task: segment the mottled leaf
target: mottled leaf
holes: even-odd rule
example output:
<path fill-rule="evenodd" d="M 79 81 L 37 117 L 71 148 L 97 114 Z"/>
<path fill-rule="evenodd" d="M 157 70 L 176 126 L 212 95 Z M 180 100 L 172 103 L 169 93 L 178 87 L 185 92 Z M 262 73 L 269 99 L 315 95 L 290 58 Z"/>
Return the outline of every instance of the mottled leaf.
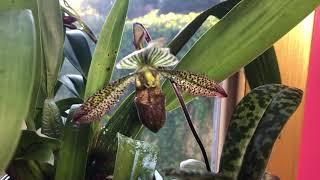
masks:
<path fill-rule="evenodd" d="M 50 137 L 59 139 L 61 137 L 63 129 L 63 124 L 62 119 L 60 115 L 60 112 L 58 107 L 53 99 L 46 99 L 44 103 L 42 115 L 42 124 L 41 133 L 42 133 Z"/>
<path fill-rule="evenodd" d="M 273 146 L 279 135 L 282 130 L 292 114 L 293 114 L 300 104 L 302 99 L 303 93 L 301 90 L 295 88 L 291 88 L 281 85 L 277 85 L 281 88 L 281 92 L 278 93 L 277 97 L 275 97 L 266 110 L 262 118 L 259 123 L 257 128 L 247 148 L 239 175 L 238 177 L 241 179 L 260 179 L 263 175 L 265 171 Z"/>
<path fill-rule="evenodd" d="M 274 122 L 278 125 L 273 125 L 267 122 L 262 121 L 266 117 L 273 117 L 276 115 L 286 119 L 291 115 L 301 98 L 301 91 L 294 88 L 290 88 L 283 85 L 264 85 L 253 90 L 246 96 L 245 96 L 237 106 L 231 120 L 222 153 L 220 165 L 220 172 L 224 175 L 234 178 L 237 178 L 241 168 L 245 154 L 249 144 L 254 136 L 260 137 L 259 142 L 266 142 L 260 139 L 265 139 L 268 144 L 271 139 L 275 140 L 280 130 L 279 122 Z M 257 130 L 258 125 L 264 123 L 268 123 L 270 132 L 263 134 Z M 271 145 L 264 147 L 262 147 L 263 151 L 271 151 L 272 147 Z M 259 165 L 259 173 L 261 173 L 260 179 L 264 172 Z M 255 164 L 256 159 L 247 163 L 249 164 Z M 273 128 L 278 129 L 275 132 Z M 252 146 L 252 150 L 256 149 Z M 246 171 L 250 171 L 250 169 L 246 169 Z"/>

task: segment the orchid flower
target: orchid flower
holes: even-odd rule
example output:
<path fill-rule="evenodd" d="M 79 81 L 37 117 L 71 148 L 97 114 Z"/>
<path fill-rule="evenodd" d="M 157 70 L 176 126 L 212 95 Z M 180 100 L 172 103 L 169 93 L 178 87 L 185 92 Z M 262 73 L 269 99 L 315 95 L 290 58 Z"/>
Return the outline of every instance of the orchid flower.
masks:
<path fill-rule="evenodd" d="M 176 84 L 178 88 L 194 96 L 217 97 L 226 97 L 227 95 L 223 88 L 216 82 L 205 76 L 197 74 L 192 72 L 175 70 L 172 69 L 179 61 L 176 56 L 170 53 L 170 49 L 162 47 L 158 41 L 151 41 L 150 35 L 138 27 L 144 27 L 142 26 L 134 26 L 134 44 L 137 50 L 125 57 L 116 64 L 116 69 L 134 69 L 134 72 L 115 81 L 109 84 L 104 88 L 100 90 L 86 100 L 76 111 L 73 118 L 76 123 L 88 123 L 101 118 L 118 100 L 130 83 L 135 82 L 136 94 L 134 101 L 136 105 L 139 117 L 144 126 L 154 132 L 158 132 L 163 126 L 166 120 L 165 103 L 165 96 L 162 91 L 161 86 L 161 77 L 168 79 Z M 143 49 L 143 41 L 145 40 L 150 43 Z"/>

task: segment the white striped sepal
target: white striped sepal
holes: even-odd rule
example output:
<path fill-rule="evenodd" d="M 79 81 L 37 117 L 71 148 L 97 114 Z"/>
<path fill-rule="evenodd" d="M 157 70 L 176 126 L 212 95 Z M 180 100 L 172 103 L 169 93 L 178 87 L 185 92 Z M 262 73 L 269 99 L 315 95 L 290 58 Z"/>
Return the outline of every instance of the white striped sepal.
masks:
<path fill-rule="evenodd" d="M 150 43 L 147 47 L 140 50 L 136 51 L 125 57 L 117 63 L 116 68 L 121 69 L 139 69 L 139 67 L 141 67 L 145 65 L 149 65 L 156 68 L 159 67 L 170 67 L 175 65 L 179 62 L 177 58 L 172 54 L 170 53 L 170 49 L 168 48 L 163 48 L 159 47 L 157 43 Z"/>

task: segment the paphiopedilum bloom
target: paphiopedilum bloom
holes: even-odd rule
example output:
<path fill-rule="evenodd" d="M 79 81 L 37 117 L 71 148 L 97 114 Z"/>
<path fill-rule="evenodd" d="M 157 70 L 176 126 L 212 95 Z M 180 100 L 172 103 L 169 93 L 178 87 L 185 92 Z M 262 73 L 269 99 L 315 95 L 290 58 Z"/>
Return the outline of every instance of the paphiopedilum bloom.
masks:
<path fill-rule="evenodd" d="M 116 64 L 116 68 L 121 69 L 134 69 L 134 72 L 111 83 L 104 88 L 100 90 L 86 100 L 76 111 L 73 118 L 75 122 L 82 123 L 88 123 L 101 118 L 118 100 L 130 83 L 135 83 L 136 91 L 135 102 L 140 120 L 147 128 L 154 132 L 156 132 L 163 127 L 166 118 L 165 105 L 165 97 L 161 88 L 161 78 L 165 78 L 175 83 L 181 90 L 189 93 L 194 96 L 217 97 L 226 97 L 227 95 L 223 88 L 216 82 L 205 76 L 191 72 L 185 71 L 171 70 L 179 61 L 176 56 L 170 53 L 170 49 L 161 47 L 158 42 L 150 42 L 147 47 L 137 50 L 125 57 Z M 141 44 L 135 43 L 136 48 L 141 47 Z"/>

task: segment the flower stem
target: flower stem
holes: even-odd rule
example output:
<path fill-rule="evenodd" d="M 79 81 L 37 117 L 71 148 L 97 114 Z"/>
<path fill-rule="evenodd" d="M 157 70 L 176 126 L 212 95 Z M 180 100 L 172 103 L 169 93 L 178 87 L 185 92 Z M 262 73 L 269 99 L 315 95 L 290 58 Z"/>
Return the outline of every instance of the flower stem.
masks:
<path fill-rule="evenodd" d="M 210 172 L 211 170 L 209 162 L 206 151 L 201 140 L 196 131 L 194 127 L 189 113 L 187 109 L 186 105 L 180 92 L 178 88 L 174 82 L 172 81 L 171 80 L 171 84 L 179 101 L 183 111 L 186 119 L 191 130 L 201 150 L 206 166 L 207 170 Z"/>

